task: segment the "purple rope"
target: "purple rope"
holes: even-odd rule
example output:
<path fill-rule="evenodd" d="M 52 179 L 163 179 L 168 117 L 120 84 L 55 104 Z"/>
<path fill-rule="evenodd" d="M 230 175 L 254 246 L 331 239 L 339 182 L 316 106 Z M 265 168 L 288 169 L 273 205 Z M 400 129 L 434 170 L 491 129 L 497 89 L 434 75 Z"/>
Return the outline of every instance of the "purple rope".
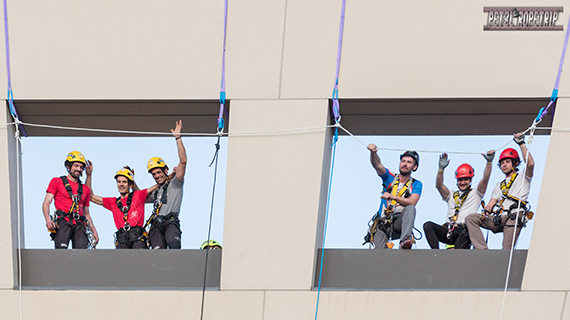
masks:
<path fill-rule="evenodd" d="M 333 104 L 332 108 L 333 114 L 337 123 L 339 122 L 341 117 L 340 114 L 340 108 L 338 98 L 338 84 L 340 69 L 340 65 L 343 39 L 344 25 L 345 16 L 346 0 L 343 0 L 342 4 L 341 17 L 340 27 L 339 34 L 339 38 L 337 55 L 336 74 L 335 83 L 333 91 Z"/>
<path fill-rule="evenodd" d="M 8 89 L 11 90 L 11 73 L 10 64 L 9 43 L 9 36 L 8 27 L 7 6 L 7 0 L 3 0 L 4 16 L 5 36 L 6 60 L 7 66 L 8 87 Z"/>
<path fill-rule="evenodd" d="M 559 65 L 558 72 L 554 87 L 549 103 L 546 108 L 542 108 L 539 112 L 539 114 L 535 120 L 537 123 L 547 114 L 549 109 L 553 104 L 556 100 L 558 96 L 559 86 L 562 71 L 564 63 L 564 60 L 568 43 L 570 31 L 570 15 L 568 22 L 566 26 L 566 33 L 563 48 L 562 54 Z"/>
<path fill-rule="evenodd" d="M 223 130 L 224 126 L 224 121 L 223 119 L 225 102 L 226 98 L 225 74 L 225 63 L 226 47 L 227 25 L 228 0 L 225 0 L 224 13 L 224 32 L 223 47 L 222 70 L 221 88 L 220 93 L 220 104 L 219 117 L 217 121 L 218 125 L 218 130 Z"/>
<path fill-rule="evenodd" d="M 8 88 L 7 93 L 7 98 L 9 106 L 10 113 L 14 118 L 19 120 L 19 117 L 13 103 L 13 92 L 11 82 L 10 54 L 9 45 L 8 19 L 7 12 L 7 0 L 3 0 L 4 16 L 5 38 L 6 57 L 7 71 Z M 23 126 L 19 123 L 19 127 L 22 131 L 22 132 L 26 138 L 27 134 Z"/>

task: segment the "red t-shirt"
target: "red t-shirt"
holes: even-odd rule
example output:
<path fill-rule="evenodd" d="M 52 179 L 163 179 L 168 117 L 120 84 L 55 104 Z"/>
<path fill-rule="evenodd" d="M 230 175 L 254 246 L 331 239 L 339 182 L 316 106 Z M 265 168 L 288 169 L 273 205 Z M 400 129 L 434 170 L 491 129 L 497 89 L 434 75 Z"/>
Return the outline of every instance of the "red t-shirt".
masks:
<path fill-rule="evenodd" d="M 128 212 L 128 221 L 130 226 L 133 227 L 137 226 L 144 227 L 144 209 L 145 201 L 147 197 L 147 189 L 143 190 L 139 190 L 134 192 L 130 208 Z M 117 198 L 115 197 L 108 197 L 103 199 L 103 206 L 107 209 L 112 211 L 115 224 L 117 229 L 123 228 L 125 225 L 124 218 L 124 214 L 118 207 L 116 202 Z M 127 197 L 121 200 L 122 206 L 127 206 Z"/>
<path fill-rule="evenodd" d="M 54 195 L 54 202 L 56 210 L 61 210 L 67 213 L 72 206 L 73 202 L 60 177 L 54 177 L 50 182 L 46 192 L 50 193 Z M 78 209 L 79 215 L 83 215 L 83 207 L 89 207 L 90 195 L 90 190 L 88 186 L 82 184 L 83 193 L 81 198 L 79 202 Z M 78 183 L 71 181 L 69 181 L 73 194 L 77 194 Z M 69 222 L 69 217 L 65 219 Z"/>

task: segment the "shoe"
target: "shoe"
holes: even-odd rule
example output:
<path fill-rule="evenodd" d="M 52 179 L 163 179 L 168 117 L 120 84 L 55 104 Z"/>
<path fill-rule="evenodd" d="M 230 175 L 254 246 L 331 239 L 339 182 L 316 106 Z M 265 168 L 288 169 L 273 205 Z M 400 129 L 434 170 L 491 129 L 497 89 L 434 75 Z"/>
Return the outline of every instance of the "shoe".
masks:
<path fill-rule="evenodd" d="M 400 241 L 400 249 L 411 249 L 412 247 L 413 241 L 411 237 L 409 236 L 406 237 Z"/>

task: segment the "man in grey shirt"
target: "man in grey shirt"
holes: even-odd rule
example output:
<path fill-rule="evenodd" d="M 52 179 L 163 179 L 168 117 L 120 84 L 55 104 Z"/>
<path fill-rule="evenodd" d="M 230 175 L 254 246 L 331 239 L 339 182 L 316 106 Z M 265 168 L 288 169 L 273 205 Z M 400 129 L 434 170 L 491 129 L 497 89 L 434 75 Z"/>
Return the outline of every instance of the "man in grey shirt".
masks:
<path fill-rule="evenodd" d="M 186 167 L 187 158 L 185 149 L 181 139 L 180 133 L 182 128 L 182 120 L 176 122 L 176 128 L 170 130 L 175 138 L 180 162 L 177 167 L 174 168 L 175 174 L 172 179 L 168 179 L 168 167 L 163 159 L 156 157 L 151 158 L 147 165 L 148 172 L 152 175 L 154 179 L 159 186 L 159 189 L 150 194 L 146 201 L 148 203 L 154 202 L 154 206 L 149 235 L 150 248 L 155 249 L 181 249 L 181 235 L 179 215 L 183 193 L 184 178 Z"/>

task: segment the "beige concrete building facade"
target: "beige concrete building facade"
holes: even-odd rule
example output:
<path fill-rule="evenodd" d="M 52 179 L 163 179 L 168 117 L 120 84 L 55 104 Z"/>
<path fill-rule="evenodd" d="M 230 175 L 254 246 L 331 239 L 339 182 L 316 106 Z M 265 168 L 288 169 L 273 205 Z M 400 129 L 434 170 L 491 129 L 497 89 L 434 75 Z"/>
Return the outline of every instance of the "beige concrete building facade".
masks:
<path fill-rule="evenodd" d="M 329 108 L 335 73 L 342 0 L 229 0 L 226 58 L 227 96 L 231 102 L 223 250 L 219 289 L 205 291 L 204 319 L 240 319 L 257 320 L 314 319 L 318 292 L 314 288 L 318 251 L 322 245 L 330 162 L 331 129 L 318 129 L 295 134 L 274 134 L 231 137 L 232 132 L 261 131 L 325 126 L 331 123 Z M 565 1 L 429 1 L 347 1 L 339 86 L 340 98 L 358 100 L 373 107 L 378 99 L 403 99 L 412 104 L 429 99 L 460 102 L 482 99 L 501 99 L 507 102 L 543 99 L 547 102 L 555 80 L 570 10 Z M 224 1 L 172 0 L 158 1 L 21 1 L 8 1 L 12 85 L 16 101 L 36 101 L 50 103 L 89 100 L 104 105 L 110 101 L 191 101 L 216 100 L 219 95 L 222 66 L 223 22 Z M 18 240 L 21 215 L 19 161 L 14 125 L 0 127 L 0 210 L 4 223 L 0 227 L 0 312 L 2 319 L 137 319 L 142 318 L 200 319 L 202 290 L 138 290 L 71 288 L 19 289 L 18 247 L 23 247 L 23 239 Z M 503 319 L 570 319 L 570 279 L 566 275 L 570 258 L 561 244 L 570 219 L 559 196 L 563 192 L 570 169 L 566 164 L 570 133 L 553 129 L 533 233 L 520 289 L 507 291 Z M 320 293 L 318 318 L 331 320 L 367 318 L 432 319 L 457 316 L 463 319 L 501 318 L 503 291 L 494 290 L 327 290 Z M 557 22 L 565 31 L 483 31 L 489 17 L 483 7 L 563 7 Z M 570 75 L 563 73 L 552 127 L 570 128 Z M 72 113 L 83 123 L 97 111 L 80 107 Z M 430 134 L 430 124 L 414 128 L 413 134 Z M 0 113 L 0 124 L 13 121 L 7 111 Z M 275 225 L 285 237 L 273 237 Z M 6 77 L 1 77 L 0 88 L 7 88 Z M 6 67 L 0 63 L 0 74 L 6 74 Z M 255 241 L 259 238 L 273 238 L 268 242 Z M 498 113 L 507 114 L 513 111 L 506 108 Z M 271 206 L 272 216 L 265 214 Z"/>

